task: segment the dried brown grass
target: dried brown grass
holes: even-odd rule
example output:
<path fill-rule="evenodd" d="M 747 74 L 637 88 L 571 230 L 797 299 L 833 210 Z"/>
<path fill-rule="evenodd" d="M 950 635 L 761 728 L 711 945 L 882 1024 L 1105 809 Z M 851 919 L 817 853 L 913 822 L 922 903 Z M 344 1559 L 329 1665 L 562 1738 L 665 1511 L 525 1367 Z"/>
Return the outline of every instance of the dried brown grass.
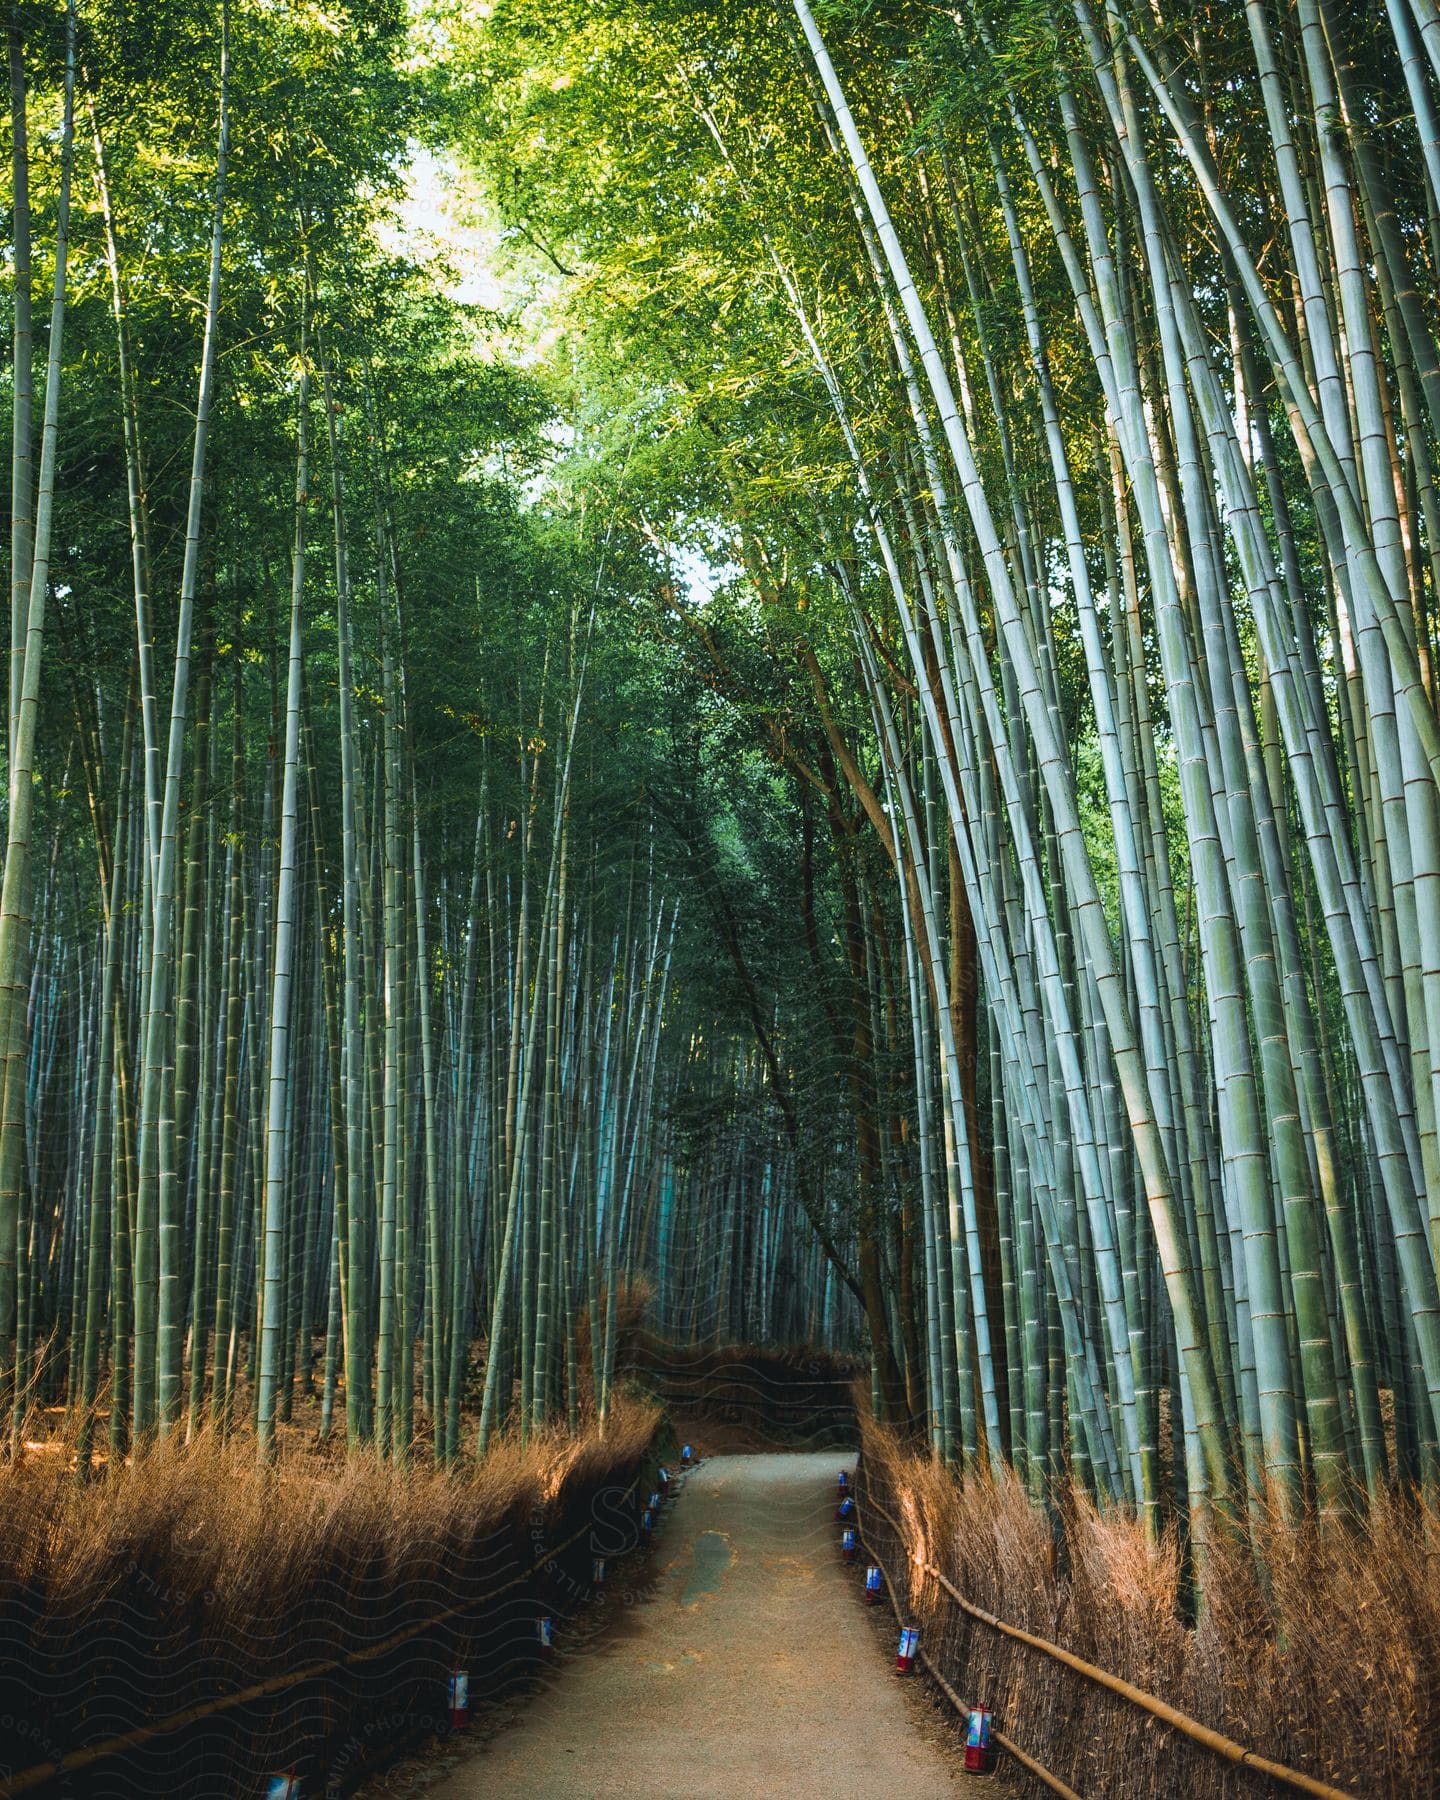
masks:
<path fill-rule="evenodd" d="M 1440 1519 L 1433 1510 L 1384 1498 L 1357 1524 L 1286 1523 L 1275 1508 L 1264 1513 L 1249 1536 L 1218 1536 L 1207 1555 L 1204 1605 L 1196 1625 L 1186 1622 L 1181 1551 L 1173 1532 L 1151 1544 L 1133 1515 L 1099 1510 L 1083 1495 L 1071 1494 L 1053 1520 L 1032 1502 L 1013 1472 L 971 1477 L 964 1483 L 883 1428 L 863 1420 L 865 1484 L 902 1525 L 903 1547 L 872 1507 L 864 1523 L 922 1630 L 922 1645 L 963 1698 L 989 1700 L 1002 1731 L 1090 1800 L 1113 1796 L 1256 1795 L 1281 1791 L 1255 1772 L 1228 1764 L 1069 1668 L 965 1615 L 915 1563 L 931 1562 L 973 1603 L 1094 1663 L 1257 1752 L 1357 1794 L 1409 1800 L 1440 1792 Z M 1046 1789 L 1012 1765 L 1018 1790 L 1039 1795 Z"/>
<path fill-rule="evenodd" d="M 675 1418 L 704 1438 L 707 1426 L 726 1429 L 716 1434 L 736 1436 L 755 1448 L 787 1447 L 813 1449 L 835 1444 L 853 1445 L 857 1431 L 853 1390 L 858 1368 L 856 1361 L 813 1346 L 684 1345 L 672 1343 L 637 1328 L 624 1346 L 626 1365 L 640 1384 L 655 1392 Z"/>
<path fill-rule="evenodd" d="M 536 1609 L 555 1606 L 556 1582 L 583 1591 L 591 1553 L 583 1538 L 543 1574 L 531 1568 L 595 1516 L 607 1516 L 650 1457 L 660 1418 L 653 1404 L 621 1396 L 604 1436 L 543 1433 L 527 1447 L 502 1438 L 483 1462 L 449 1475 L 420 1464 L 400 1470 L 367 1454 L 337 1457 L 290 1446 L 272 1471 L 256 1469 L 252 1444 L 204 1433 L 188 1447 L 171 1441 L 89 1483 L 77 1483 L 66 1455 L 34 1455 L 0 1473 L 0 1794 L 9 1774 L 310 1665 L 346 1664 L 39 1790 L 94 1795 L 147 1791 L 210 1796 L 253 1791 L 263 1771 L 296 1763 L 313 1772 L 360 1767 L 387 1741 L 406 1737 L 443 1713 L 445 1672 L 463 1660 L 483 1694 L 534 1641 Z M 432 1629 L 428 1623 L 454 1607 L 460 1615 Z"/>

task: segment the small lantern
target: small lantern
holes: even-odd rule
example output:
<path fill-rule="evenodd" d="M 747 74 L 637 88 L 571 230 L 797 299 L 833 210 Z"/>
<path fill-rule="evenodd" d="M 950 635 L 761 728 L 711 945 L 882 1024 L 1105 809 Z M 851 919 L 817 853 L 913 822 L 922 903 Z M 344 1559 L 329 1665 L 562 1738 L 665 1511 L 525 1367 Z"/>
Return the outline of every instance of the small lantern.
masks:
<path fill-rule="evenodd" d="M 854 1498 L 846 1496 L 839 1500 L 836 1511 L 836 1517 L 839 1522 L 853 1521 L 856 1511 Z"/>
<path fill-rule="evenodd" d="M 267 1779 L 265 1791 L 265 1800 L 299 1800 L 300 1790 L 299 1776 L 293 1771 L 286 1771 L 270 1775 Z"/>
<path fill-rule="evenodd" d="M 692 1463 L 693 1457 L 692 1446 L 687 1443 L 682 1448 L 681 1456 L 682 1464 L 687 1467 Z"/>
<path fill-rule="evenodd" d="M 881 1598 L 882 1588 L 882 1573 L 880 1568 L 874 1564 L 867 1567 L 865 1578 L 865 1596 L 868 1604 L 878 1604 Z"/>
<path fill-rule="evenodd" d="M 843 1496 L 848 1490 L 850 1484 L 849 1473 L 844 1468 L 837 1472 L 837 1492 Z"/>
<path fill-rule="evenodd" d="M 592 1586 L 599 1587 L 603 1585 L 605 1576 L 605 1559 L 596 1557 L 592 1561 Z"/>
<path fill-rule="evenodd" d="M 447 1680 L 449 1724 L 452 1731 L 466 1730 L 469 1722 L 468 1671 L 460 1670 L 452 1673 Z"/>
<path fill-rule="evenodd" d="M 964 1756 L 964 1767 L 967 1772 L 984 1773 L 990 1769 L 992 1760 L 991 1735 L 991 1710 L 987 1707 L 979 1705 L 969 1709 Z"/>
<path fill-rule="evenodd" d="M 848 1527 L 842 1532 L 841 1547 L 842 1560 L 850 1564 L 855 1560 L 857 1545 L 857 1533 L 854 1527 Z"/>
<path fill-rule="evenodd" d="M 547 1615 L 541 1615 L 537 1621 L 537 1634 L 539 1649 L 543 1658 L 550 1659 L 553 1655 L 553 1622 L 551 1617 Z"/>
<path fill-rule="evenodd" d="M 919 1630 L 913 1627 L 903 1627 L 900 1633 L 896 1659 L 896 1669 L 898 1674 L 907 1675 L 913 1671 L 916 1656 L 918 1652 Z"/>

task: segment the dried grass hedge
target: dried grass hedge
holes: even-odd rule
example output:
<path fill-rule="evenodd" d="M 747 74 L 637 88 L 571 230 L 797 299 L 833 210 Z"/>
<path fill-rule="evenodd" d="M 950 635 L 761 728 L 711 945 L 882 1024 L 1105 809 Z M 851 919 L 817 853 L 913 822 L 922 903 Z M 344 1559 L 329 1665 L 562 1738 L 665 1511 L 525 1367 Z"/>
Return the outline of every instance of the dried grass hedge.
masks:
<path fill-rule="evenodd" d="M 914 1561 L 930 1562 L 976 1605 L 1121 1677 L 1249 1749 L 1359 1795 L 1411 1800 L 1440 1792 L 1440 1515 L 1385 1499 L 1372 1509 L 1363 1529 L 1286 1526 L 1277 1514 L 1260 1522 L 1252 1552 L 1237 1540 L 1215 1545 L 1207 1575 L 1205 1609 L 1193 1629 L 1183 1615 L 1181 1558 L 1173 1535 L 1149 1545 L 1136 1521 L 1073 1495 L 1053 1525 L 1011 1474 L 968 1478 L 963 1488 L 944 1469 L 865 1418 L 860 1501 L 871 1493 L 903 1526 L 904 1549 L 874 1507 L 863 1511 L 864 1529 L 922 1629 L 922 1647 L 965 1701 L 988 1700 L 1001 1730 L 1089 1800 L 1141 1796 L 1254 1796 L 1287 1792 L 1253 1771 L 1228 1763 L 1068 1667 L 966 1615 Z M 1016 1790 L 1039 1796 L 1048 1790 L 1011 1763 Z"/>
<path fill-rule="evenodd" d="M 657 1335 L 647 1324 L 654 1298 L 653 1284 L 641 1276 L 620 1282 L 616 1294 L 617 1366 L 688 1425 L 714 1424 L 732 1429 L 715 1435 L 758 1448 L 813 1449 L 839 1445 L 853 1446 L 857 1438 L 856 1395 L 863 1362 L 813 1345 L 686 1344 Z M 588 1307 L 577 1316 L 576 1342 L 582 1389 L 589 1394 L 590 1322 Z M 602 1292 L 599 1315 L 605 1319 L 608 1301 Z"/>
<path fill-rule="evenodd" d="M 32 1792 L 90 1797 L 162 1794 L 208 1800 L 256 1792 L 267 1771 L 296 1768 L 308 1794 L 342 1791 L 384 1751 L 445 1720 L 447 1673 L 467 1666 L 476 1698 L 539 1661 L 536 1621 L 541 1610 L 564 1615 L 588 1589 L 592 1554 L 618 1555 L 636 1539 L 635 1513 L 625 1494 L 653 1462 L 660 1414 L 646 1399 L 619 1400 L 604 1437 L 543 1435 L 525 1449 L 502 1440 L 480 1464 L 448 1477 L 422 1465 L 399 1470 L 368 1456 L 289 1451 L 269 1474 L 256 1471 L 253 1443 L 204 1436 L 188 1448 L 170 1442 L 100 1480 L 80 1485 L 61 1457 L 32 1458 L 0 1472 L 0 1795 L 16 1773 L 195 1708 L 207 1715 L 105 1761 L 73 1768 Z M 309 1667 L 307 1679 L 217 1712 L 215 1700 Z M 534 1567 L 578 1531 L 580 1539 L 540 1571 Z"/>
<path fill-rule="evenodd" d="M 854 1443 L 857 1432 L 854 1392 L 859 1363 L 816 1347 L 693 1346 L 670 1343 L 635 1328 L 624 1347 L 624 1362 L 638 1381 L 654 1390 L 669 1410 L 689 1419 L 736 1427 L 760 1446 L 807 1449 Z"/>

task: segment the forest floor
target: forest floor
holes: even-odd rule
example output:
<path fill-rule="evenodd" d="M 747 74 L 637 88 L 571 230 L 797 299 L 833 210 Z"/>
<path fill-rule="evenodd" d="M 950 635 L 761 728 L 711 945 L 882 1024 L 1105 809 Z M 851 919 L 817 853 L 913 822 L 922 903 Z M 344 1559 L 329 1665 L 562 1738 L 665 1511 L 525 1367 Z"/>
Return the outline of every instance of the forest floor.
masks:
<path fill-rule="evenodd" d="M 392 1769 L 365 1788 L 366 1799 L 467 1800 L 522 1791 L 533 1800 L 626 1796 L 630 1800 L 723 1795 L 728 1800 L 777 1795 L 932 1800 L 959 1787 L 961 1735 L 932 1702 L 923 1679 L 901 1680 L 894 1674 L 894 1623 L 889 1607 L 866 1608 L 857 1571 L 839 1562 L 834 1507 L 835 1452 L 713 1455 L 686 1477 L 679 1501 L 666 1509 L 656 1546 L 643 1570 L 627 1565 L 628 1589 L 616 1585 L 590 1613 L 557 1637 L 558 1661 L 553 1680 L 477 1717 L 471 1733 Z M 1002 1775 L 984 1785 L 991 1796 L 1009 1794 Z"/>

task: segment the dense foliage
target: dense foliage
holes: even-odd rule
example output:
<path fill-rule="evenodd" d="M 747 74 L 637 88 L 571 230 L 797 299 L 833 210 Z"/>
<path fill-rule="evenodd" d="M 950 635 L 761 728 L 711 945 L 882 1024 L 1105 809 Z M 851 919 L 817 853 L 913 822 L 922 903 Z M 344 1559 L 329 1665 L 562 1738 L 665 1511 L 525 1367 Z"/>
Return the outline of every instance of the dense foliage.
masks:
<path fill-rule="evenodd" d="M 674 1319 L 725 1335 L 846 1333 L 838 1276 L 818 1281 L 748 1025 L 752 975 L 714 974 L 689 865 L 708 799 L 689 779 L 691 691 L 632 621 L 663 579 L 660 560 L 574 448 L 561 391 L 515 355 L 506 319 L 454 297 L 451 271 L 425 251 L 406 183 L 440 116 L 414 66 L 403 7 L 12 8 L 12 673 L 9 836 L 0 940 L 7 1107 L 0 1165 L 0 1339 L 16 1443 L 29 1407 L 64 1398 L 89 1434 L 100 1417 L 112 1448 L 249 1411 L 267 1455 L 277 1426 L 313 1394 L 322 1431 L 342 1404 L 350 1436 L 405 1455 L 421 1422 L 441 1460 L 460 1453 L 462 1410 L 477 1406 L 482 1444 L 500 1420 L 609 1407 L 623 1275 L 671 1258 Z M 734 830 L 731 888 L 759 880 Z M 702 1211 L 706 1252 L 686 1259 Z M 591 1366 L 576 1366 L 586 1310 Z"/>
<path fill-rule="evenodd" d="M 748 4 L 667 0 L 327 8 L 15 7 L 14 290 L 11 773 L 0 953 L 5 1129 L 0 1157 L 0 1328 L 16 1421 L 36 1393 L 88 1410 L 108 1379 L 113 1442 L 249 1401 L 262 1441 L 317 1376 L 323 1414 L 401 1454 L 424 1419 L 446 1458 L 474 1401 L 482 1446 L 501 1417 L 608 1406 L 621 1279 L 649 1275 L 658 1325 L 679 1335 L 864 1342 L 880 1407 L 963 1466 L 1010 1459 L 1037 1496 L 1070 1474 L 1159 1527 L 1220 1503 L 1329 1511 L 1440 1476 L 1440 740 L 1436 680 L 1440 23 L 1429 0 L 1209 8 Z M 428 165 L 469 196 L 503 296 L 487 313 L 415 242 L 413 186 Z"/>
<path fill-rule="evenodd" d="M 609 459 L 676 557 L 705 555 L 728 579 L 708 609 L 669 607 L 662 627 L 829 821 L 837 921 L 849 880 L 879 898 L 847 971 L 877 1021 L 865 1044 L 910 1061 L 910 1079 L 856 1105 L 856 1202 L 871 1348 L 945 1452 L 1014 1457 L 1038 1493 L 1059 1465 L 1145 1513 L 1275 1486 L 1288 1508 L 1435 1476 L 1439 1179 L 1436 1151 L 1440 739 L 1435 694 L 1436 18 L 1425 0 L 1354 9 L 999 7 L 613 4 L 558 8 L 515 1 L 452 17 L 436 70 L 513 239 L 543 247 L 544 295 L 578 399 L 641 447 Z M 790 1028 L 809 1031 L 809 994 L 797 990 Z"/>

